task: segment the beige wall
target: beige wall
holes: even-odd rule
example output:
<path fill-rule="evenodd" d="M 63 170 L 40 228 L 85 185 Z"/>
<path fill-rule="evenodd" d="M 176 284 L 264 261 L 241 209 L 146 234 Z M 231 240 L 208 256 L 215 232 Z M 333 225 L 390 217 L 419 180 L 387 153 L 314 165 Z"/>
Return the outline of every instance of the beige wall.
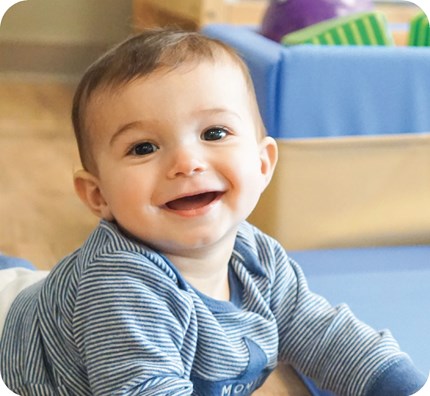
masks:
<path fill-rule="evenodd" d="M 131 32 L 131 0 L 28 0 L 15 4 L 5 15 L 0 30 L 0 41 L 36 42 L 57 43 L 112 43 L 121 40 Z"/>
<path fill-rule="evenodd" d="M 122 40 L 132 33 L 132 0 L 26 0 L 13 6 L 6 13 L 0 27 L 0 75 L 9 74 L 42 74 L 75 80 L 79 78 L 88 65 L 113 44 Z"/>

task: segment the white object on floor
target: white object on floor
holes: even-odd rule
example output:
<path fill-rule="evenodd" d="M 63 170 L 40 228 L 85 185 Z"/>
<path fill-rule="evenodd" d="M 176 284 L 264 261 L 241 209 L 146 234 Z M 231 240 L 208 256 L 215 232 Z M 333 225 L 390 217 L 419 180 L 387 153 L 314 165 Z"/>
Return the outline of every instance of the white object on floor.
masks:
<path fill-rule="evenodd" d="M 8 312 L 12 303 L 16 297 L 22 290 L 44 278 L 49 274 L 49 271 L 37 271 L 21 268 L 13 268 L 9 269 L 0 270 L 0 337 L 1 337 L 5 320 Z"/>

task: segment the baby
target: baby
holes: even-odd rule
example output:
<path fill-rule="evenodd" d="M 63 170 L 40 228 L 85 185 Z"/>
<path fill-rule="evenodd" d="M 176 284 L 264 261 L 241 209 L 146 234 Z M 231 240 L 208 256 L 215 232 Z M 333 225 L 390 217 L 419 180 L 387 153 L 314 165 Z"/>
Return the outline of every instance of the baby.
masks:
<path fill-rule="evenodd" d="M 245 221 L 272 177 L 277 158 L 276 141 L 265 135 L 249 73 L 239 56 L 225 44 L 195 33 L 159 29 L 145 31 L 114 48 L 89 68 L 77 88 L 73 106 L 73 122 L 83 167 L 73 178 L 78 196 L 102 221 L 81 248 L 62 260 L 45 279 L 25 289 L 13 302 L 3 329 L 0 371 L 7 386 L 19 395 L 152 395 L 198 395 L 202 396 L 249 395 L 260 386 L 281 360 L 314 379 L 320 387 L 342 395 L 409 395 L 421 388 L 425 380 L 388 332 L 377 332 L 357 320 L 346 306 L 332 307 L 327 301 L 309 291 L 301 270 L 278 243 Z"/>

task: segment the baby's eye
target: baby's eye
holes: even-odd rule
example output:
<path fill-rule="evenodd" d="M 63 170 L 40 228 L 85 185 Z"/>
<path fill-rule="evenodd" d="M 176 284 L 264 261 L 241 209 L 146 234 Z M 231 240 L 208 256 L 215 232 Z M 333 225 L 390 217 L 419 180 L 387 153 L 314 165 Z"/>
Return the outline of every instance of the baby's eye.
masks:
<path fill-rule="evenodd" d="M 148 142 L 144 142 L 135 145 L 131 148 L 130 153 L 131 155 L 138 156 L 143 156 L 154 153 L 155 152 L 159 149 L 155 144 Z"/>
<path fill-rule="evenodd" d="M 201 136 L 202 139 L 207 141 L 211 141 L 220 140 L 224 138 L 229 134 L 228 130 L 222 127 L 213 127 L 203 132 Z"/>

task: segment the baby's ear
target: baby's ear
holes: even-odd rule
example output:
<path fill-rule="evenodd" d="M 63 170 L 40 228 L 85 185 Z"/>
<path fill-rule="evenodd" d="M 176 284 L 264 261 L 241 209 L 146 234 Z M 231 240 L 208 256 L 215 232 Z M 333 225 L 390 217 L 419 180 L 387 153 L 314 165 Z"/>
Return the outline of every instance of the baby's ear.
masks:
<path fill-rule="evenodd" d="M 276 166 L 277 161 L 278 157 L 278 150 L 276 141 L 271 137 L 266 136 L 261 140 L 260 145 L 260 153 L 261 169 L 261 173 L 263 177 L 263 181 L 262 192 L 266 188 L 269 183 L 271 179 Z"/>
<path fill-rule="evenodd" d="M 74 182 L 75 190 L 82 202 L 98 217 L 108 220 L 114 220 L 108 205 L 104 198 L 100 187 L 100 183 L 98 178 L 87 171 L 83 170 L 77 170 L 74 175 Z"/>

